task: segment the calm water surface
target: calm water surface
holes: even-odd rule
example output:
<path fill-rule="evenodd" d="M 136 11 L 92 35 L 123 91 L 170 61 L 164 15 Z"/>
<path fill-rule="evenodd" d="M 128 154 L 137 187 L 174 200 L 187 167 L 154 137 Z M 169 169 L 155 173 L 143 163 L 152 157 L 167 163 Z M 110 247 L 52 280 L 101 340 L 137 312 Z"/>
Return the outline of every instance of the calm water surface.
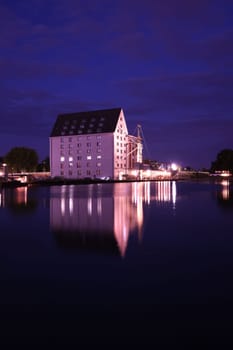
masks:
<path fill-rule="evenodd" d="M 97 339 L 122 344 L 144 343 L 158 341 L 174 344 L 180 339 L 200 343 L 203 336 L 207 337 L 207 342 L 218 342 L 222 344 L 231 342 L 232 325 L 233 287 L 232 281 L 233 275 L 233 187 L 226 180 L 217 183 L 157 182 L 104 184 L 71 186 L 33 187 L 0 190 L 0 251 L 1 303 L 2 339 L 18 343 L 23 340 L 43 342 L 47 339 L 65 339 L 66 343 L 72 343 L 76 338 L 96 344 Z"/>

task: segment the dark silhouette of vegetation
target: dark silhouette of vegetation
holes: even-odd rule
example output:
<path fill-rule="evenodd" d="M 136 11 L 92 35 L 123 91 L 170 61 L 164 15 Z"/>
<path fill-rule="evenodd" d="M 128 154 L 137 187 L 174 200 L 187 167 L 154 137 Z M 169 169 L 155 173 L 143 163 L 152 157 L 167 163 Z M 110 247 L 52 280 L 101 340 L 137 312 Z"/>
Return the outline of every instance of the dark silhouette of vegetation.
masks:
<path fill-rule="evenodd" d="M 25 147 L 14 147 L 6 154 L 5 159 L 4 159 L 8 166 L 9 170 L 14 172 L 29 171 L 35 171 L 37 167 L 38 163 L 38 157 L 37 152 L 33 149 Z"/>
<path fill-rule="evenodd" d="M 233 172 L 233 150 L 231 149 L 224 149 L 218 153 L 217 156 L 216 160 L 212 162 L 211 167 L 211 171 L 213 172 L 217 171 L 221 171 L 225 170 L 228 171 Z"/>
<path fill-rule="evenodd" d="M 39 163 L 37 167 L 37 171 L 40 172 L 49 172 L 50 170 L 50 161 L 49 157 L 47 157 Z"/>

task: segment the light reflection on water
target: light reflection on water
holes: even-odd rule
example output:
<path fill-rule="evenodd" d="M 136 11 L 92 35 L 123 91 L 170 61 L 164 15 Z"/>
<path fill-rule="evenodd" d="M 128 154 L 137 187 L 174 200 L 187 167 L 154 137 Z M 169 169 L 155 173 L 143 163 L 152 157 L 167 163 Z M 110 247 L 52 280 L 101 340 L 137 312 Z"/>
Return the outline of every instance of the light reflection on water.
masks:
<path fill-rule="evenodd" d="M 107 241 L 115 239 L 121 256 L 124 257 L 127 247 L 129 237 L 133 232 L 137 232 L 138 240 L 142 240 L 144 217 L 144 205 L 149 206 L 154 201 L 172 203 L 175 209 L 176 197 L 176 182 L 165 181 L 152 184 L 148 182 L 122 183 L 115 184 L 110 192 L 106 196 L 105 189 L 105 185 L 101 184 L 97 185 L 89 185 L 87 189 L 83 194 L 80 190 L 80 187 L 74 186 L 51 187 L 50 192 L 50 227 L 61 244 L 68 243 L 70 238 L 70 246 L 74 245 L 76 239 L 81 245 L 80 238 L 84 241 L 93 239 L 93 241 L 105 239 Z"/>
<path fill-rule="evenodd" d="M 85 342 L 94 331 L 98 335 L 112 335 L 115 344 L 117 328 L 131 342 L 137 334 L 143 335 L 146 340 L 149 332 L 154 336 L 156 320 L 161 327 L 161 335 L 168 334 L 167 321 L 170 321 L 170 333 L 185 335 L 192 329 L 195 333 L 205 331 L 215 334 L 217 328 L 228 329 L 232 316 L 233 301 L 232 294 L 233 249 L 232 218 L 233 198 L 232 183 L 226 182 L 213 183 L 175 182 L 147 182 L 68 186 L 40 187 L 27 187 L 0 190 L 0 217 L 1 299 L 1 322 L 4 326 L 9 319 L 8 342 L 13 333 L 39 334 L 67 334 L 69 339 L 72 329 L 76 335 L 85 334 Z M 129 336 L 129 324 L 133 330 Z M 12 317 L 16 320 L 12 328 Z M 146 330 L 143 333 L 142 324 Z"/>

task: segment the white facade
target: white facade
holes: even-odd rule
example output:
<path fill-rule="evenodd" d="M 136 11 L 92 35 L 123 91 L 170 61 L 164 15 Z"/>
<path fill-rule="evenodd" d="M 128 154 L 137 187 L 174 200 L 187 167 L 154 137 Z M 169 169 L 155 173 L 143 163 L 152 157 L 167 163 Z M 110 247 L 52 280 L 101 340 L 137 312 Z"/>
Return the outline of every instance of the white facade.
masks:
<path fill-rule="evenodd" d="M 114 125 L 114 130 L 110 132 L 98 132 L 100 133 L 94 132 L 78 134 L 61 134 L 54 136 L 53 133 L 50 139 L 50 161 L 51 177 L 61 177 L 69 179 L 98 178 L 102 178 L 121 179 L 127 171 L 128 163 L 127 157 L 128 137 L 128 131 L 124 115 L 123 110 L 119 108 L 119 114 L 115 124 Z"/>

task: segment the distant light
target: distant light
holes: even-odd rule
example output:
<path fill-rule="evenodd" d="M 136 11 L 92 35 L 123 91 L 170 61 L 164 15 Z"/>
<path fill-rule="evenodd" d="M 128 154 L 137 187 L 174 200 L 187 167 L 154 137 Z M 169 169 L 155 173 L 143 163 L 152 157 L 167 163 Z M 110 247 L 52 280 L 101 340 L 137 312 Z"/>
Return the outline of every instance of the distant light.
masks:
<path fill-rule="evenodd" d="M 178 170 L 178 168 L 177 164 L 173 163 L 171 165 L 171 169 L 174 171 Z"/>
<path fill-rule="evenodd" d="M 64 156 L 61 156 L 60 159 L 61 162 L 64 162 L 65 158 Z"/>

